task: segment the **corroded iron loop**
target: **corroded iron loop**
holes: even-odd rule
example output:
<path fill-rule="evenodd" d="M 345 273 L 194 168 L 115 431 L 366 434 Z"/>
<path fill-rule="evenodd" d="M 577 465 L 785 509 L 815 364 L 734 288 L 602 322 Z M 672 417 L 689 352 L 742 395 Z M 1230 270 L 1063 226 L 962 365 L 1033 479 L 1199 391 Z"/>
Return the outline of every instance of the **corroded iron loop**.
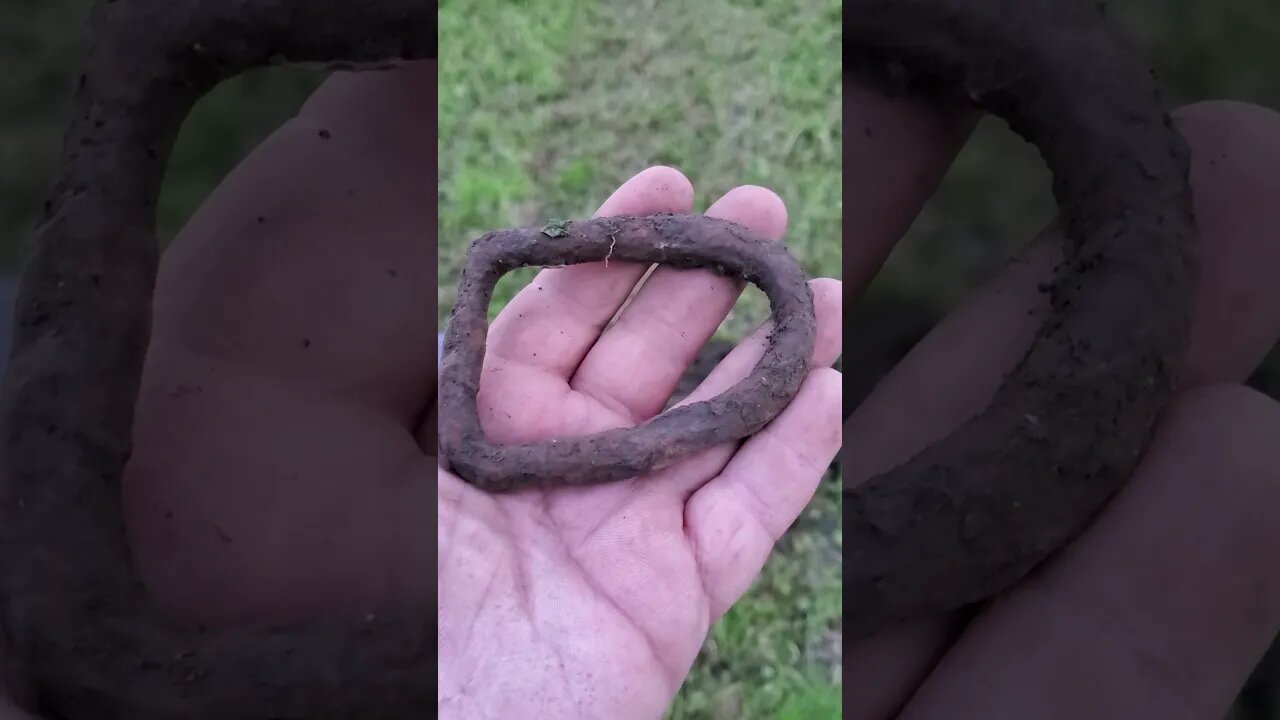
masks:
<path fill-rule="evenodd" d="M 760 430 L 794 398 L 807 372 L 813 350 L 816 326 L 812 294 L 802 269 L 781 244 L 765 240 L 730 222 L 701 215 L 662 214 L 640 217 L 613 217 L 571 222 L 552 236 L 538 230 L 519 229 L 489 233 L 472 244 L 461 276 L 457 299 L 447 326 L 441 363 L 439 437 L 441 452 L 456 473 L 479 488 L 495 492 L 601 483 L 637 477 L 711 446 L 740 439 Z M 765 352 L 749 376 L 715 398 L 676 407 L 637 426 L 604 431 L 589 436 L 507 445 L 487 441 L 475 406 L 486 342 L 488 308 L 494 286 L 503 274 L 518 267 L 566 265 L 606 260 L 655 263 L 682 268 L 707 268 L 754 282 L 771 300 L 774 325 Z"/>

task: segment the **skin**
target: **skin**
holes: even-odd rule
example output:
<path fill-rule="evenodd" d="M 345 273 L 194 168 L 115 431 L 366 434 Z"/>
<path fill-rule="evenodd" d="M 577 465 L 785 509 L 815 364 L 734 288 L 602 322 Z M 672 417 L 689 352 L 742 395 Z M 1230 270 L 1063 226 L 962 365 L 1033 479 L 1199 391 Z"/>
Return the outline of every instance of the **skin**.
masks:
<path fill-rule="evenodd" d="M 157 297 L 157 340 L 149 353 L 125 498 L 133 549 L 153 595 L 175 615 L 223 625 L 250 619 L 300 619 L 337 610 L 427 602 L 439 582 L 440 662 L 457 692 L 440 715 L 498 716 L 520 686 L 544 691 L 519 698 L 552 715 L 656 717 L 682 679 L 709 623 L 746 589 L 779 534 L 809 500 L 820 469 L 839 444 L 837 378 L 820 357 L 797 402 L 767 431 L 736 452 L 726 447 L 656 481 L 493 502 L 436 468 L 430 441 L 434 339 L 420 322 L 432 285 L 421 230 L 436 219 L 414 190 L 431 181 L 433 66 L 424 65 L 383 76 L 337 77 L 226 181 L 164 257 Z M 1270 112 L 1236 103 L 1182 109 L 1176 117 L 1197 153 L 1194 182 L 1206 277 L 1197 291 L 1187 385 L 1137 476 L 1099 522 L 1067 552 L 983 615 L 956 644 L 941 636 L 946 617 L 850 647 L 845 657 L 848 718 L 885 718 L 906 702 L 909 717 L 993 716 L 1130 717 L 1218 717 L 1280 624 L 1280 569 L 1270 556 L 1280 537 L 1268 511 L 1280 500 L 1279 460 L 1271 442 L 1280 426 L 1275 403 L 1236 386 L 1275 341 L 1280 325 L 1280 297 L 1270 277 L 1280 257 L 1273 198 L 1280 184 L 1280 121 Z M 592 335 L 594 301 L 624 298 L 641 270 L 613 263 L 597 272 L 545 276 L 524 293 L 559 293 L 564 314 L 500 317 L 487 369 L 502 368 L 480 393 L 506 409 L 488 419 L 489 430 L 516 440 L 579 432 L 661 411 L 652 389 L 671 382 L 698 347 L 689 337 L 728 310 L 737 287 L 659 270 L 631 304 L 632 330 Z M 942 324 L 848 421 L 844 472 L 855 479 L 893 466 L 979 408 L 1035 327 L 1014 321 L 1035 308 L 1038 263 L 1018 265 Z M 876 205 L 854 192 L 846 211 L 850 298 L 897 239 L 966 135 L 966 117 L 853 89 L 845 116 L 879 123 L 878 143 L 850 140 L 846 180 L 882 195 Z M 632 179 L 603 205 L 600 212 L 690 211 L 690 184 L 671 169 L 651 169 Z M 786 228 L 783 204 L 764 189 L 742 187 L 709 208 L 774 238 Z M 841 287 L 816 288 L 820 349 L 837 353 Z M 427 573 L 431 472 L 437 485 L 437 578 Z M 750 341 L 706 381 L 726 382 L 752 353 Z M 560 670 L 559 657 L 590 658 L 590 679 Z M 918 179 L 883 188 L 885 167 L 898 176 Z M 574 525 L 547 524 L 562 504 Z M 612 362 L 624 352 L 644 360 L 623 368 Z M 328 144 L 314 140 L 321 124 L 333 133 Z M 573 625 L 574 634 L 547 635 L 558 625 Z M 611 598 L 626 598 L 631 612 L 618 612 Z"/>

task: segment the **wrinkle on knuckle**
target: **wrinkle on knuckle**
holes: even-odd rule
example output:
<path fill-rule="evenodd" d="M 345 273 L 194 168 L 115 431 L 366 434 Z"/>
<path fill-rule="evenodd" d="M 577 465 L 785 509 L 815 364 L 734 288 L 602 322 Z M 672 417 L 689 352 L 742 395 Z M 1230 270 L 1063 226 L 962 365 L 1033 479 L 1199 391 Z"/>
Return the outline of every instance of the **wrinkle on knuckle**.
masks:
<path fill-rule="evenodd" d="M 712 495 L 699 495 L 692 501 L 689 510 L 692 514 L 691 523 L 695 530 L 693 540 L 699 576 L 703 584 L 704 592 L 721 612 L 733 603 L 740 592 L 745 591 L 731 582 L 736 575 L 741 575 L 745 563 L 760 564 L 759 547 L 771 548 L 775 541 L 769 529 L 754 510 L 754 503 L 744 504 L 740 493 L 727 493 L 722 491 Z"/>

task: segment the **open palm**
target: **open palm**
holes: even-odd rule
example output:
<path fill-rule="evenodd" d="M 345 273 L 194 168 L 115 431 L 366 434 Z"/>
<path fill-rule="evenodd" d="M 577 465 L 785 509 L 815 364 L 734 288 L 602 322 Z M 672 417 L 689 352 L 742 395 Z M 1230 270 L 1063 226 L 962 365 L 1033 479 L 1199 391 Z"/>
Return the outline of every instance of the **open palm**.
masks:
<path fill-rule="evenodd" d="M 775 542 L 807 504 L 840 444 L 840 376 L 831 366 L 840 348 L 840 283 L 833 279 L 812 282 L 819 321 L 814 366 L 795 401 L 767 429 L 745 442 L 712 449 L 647 477 L 596 487 L 489 495 L 440 470 L 438 537 L 441 717 L 512 717 L 532 710 L 535 717 L 659 717 L 682 682 L 713 621 L 748 588 Z M 637 423 L 660 413 L 688 365 L 730 310 L 742 286 L 710 272 L 656 269 L 632 295 L 647 268 L 618 262 L 545 270 L 517 295 L 492 324 L 478 403 L 485 431 L 494 441 L 527 441 L 579 435 Z M 691 211 L 692 187 L 676 170 L 656 166 L 630 179 L 599 209 L 599 215 Z M 778 240 L 786 227 L 782 200 L 764 188 L 743 186 L 728 193 L 706 211 Z M 764 350 L 764 328 L 733 351 L 684 402 L 713 397 L 745 376 Z"/>

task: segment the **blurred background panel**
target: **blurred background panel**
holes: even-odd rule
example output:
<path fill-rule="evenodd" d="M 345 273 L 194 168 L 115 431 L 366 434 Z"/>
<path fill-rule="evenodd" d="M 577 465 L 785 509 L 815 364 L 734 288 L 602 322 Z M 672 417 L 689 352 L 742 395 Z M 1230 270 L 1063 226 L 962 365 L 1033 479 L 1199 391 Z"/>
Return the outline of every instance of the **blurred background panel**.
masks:
<path fill-rule="evenodd" d="M 833 0 L 702 0 L 697 3 L 564 0 L 443 0 L 440 11 L 440 307 L 447 314 L 459 258 L 471 238 L 488 229 L 587 215 L 622 181 L 650 163 L 675 164 L 696 183 L 698 209 L 738 183 L 766 184 L 783 196 L 791 213 L 788 242 L 812 275 L 840 276 L 840 3 Z M 985 121 L 865 298 L 849 314 L 848 351 L 841 362 L 852 389 L 851 407 L 939 316 L 992 274 L 1052 216 L 1048 179 L 1035 153 L 995 122 Z M 839 488 L 836 470 L 748 596 L 715 628 L 673 710 L 672 718 L 830 718 L 839 716 Z M 0 17 L 0 341 L 7 347 L 12 287 L 59 148 L 89 0 L 4 0 Z M 1280 5 L 1270 0 L 1129 0 L 1108 6 L 1150 55 L 1173 104 L 1230 97 L 1280 108 Z M 182 132 L 159 208 L 164 243 L 237 161 L 294 111 L 322 78 L 306 70 L 273 69 L 232 80 L 203 100 Z M 747 292 L 691 374 L 687 386 L 768 312 L 762 296 Z M 1280 651 L 1261 666 L 1233 713 L 1238 720 L 1280 720 L 1271 678 L 1280 674 Z M 1280 360 L 1274 356 L 1252 382 L 1275 396 L 1280 392 Z M 494 313 L 529 275 L 514 272 L 498 289 Z"/>

